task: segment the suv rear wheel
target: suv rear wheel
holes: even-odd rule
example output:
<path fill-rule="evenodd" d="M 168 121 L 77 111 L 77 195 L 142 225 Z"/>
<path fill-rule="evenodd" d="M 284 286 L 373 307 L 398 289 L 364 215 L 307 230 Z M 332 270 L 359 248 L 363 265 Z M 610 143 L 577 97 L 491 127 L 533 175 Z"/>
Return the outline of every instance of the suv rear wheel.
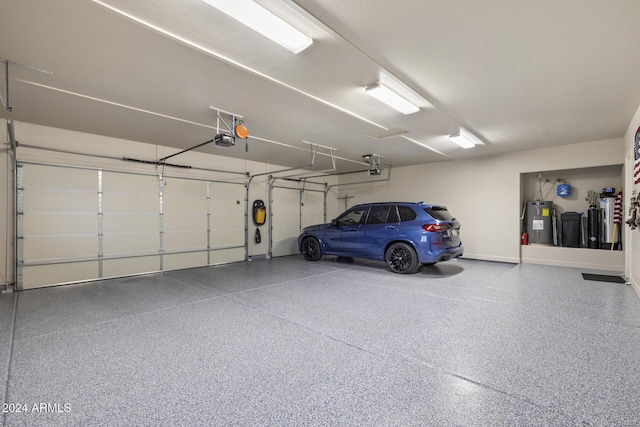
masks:
<path fill-rule="evenodd" d="M 390 269 L 395 273 L 406 274 L 413 273 L 416 269 L 418 265 L 418 259 L 414 249 L 408 244 L 401 242 L 396 242 L 389 247 L 385 253 L 385 260 Z"/>

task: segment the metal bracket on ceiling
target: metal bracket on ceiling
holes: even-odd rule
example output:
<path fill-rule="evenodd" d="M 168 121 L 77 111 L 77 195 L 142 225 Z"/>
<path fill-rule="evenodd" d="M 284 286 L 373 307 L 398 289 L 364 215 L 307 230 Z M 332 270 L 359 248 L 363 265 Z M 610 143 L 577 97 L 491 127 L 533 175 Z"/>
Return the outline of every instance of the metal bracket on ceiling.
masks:
<path fill-rule="evenodd" d="M 213 106 L 208 107 L 216 112 L 217 120 L 216 127 L 217 133 L 220 133 L 220 123 L 221 121 L 229 132 L 234 133 L 235 126 L 236 120 L 241 121 L 244 119 L 244 116 L 229 112 Z M 221 115 L 223 114 L 231 117 L 231 126 L 229 126 Z"/>
<path fill-rule="evenodd" d="M 209 106 L 209 108 L 216 111 L 216 136 L 214 139 L 214 145 L 218 146 L 227 147 L 235 145 L 235 139 L 238 138 L 248 140 L 248 132 L 243 123 L 244 116 L 223 110 L 213 106 Z M 220 133 L 220 123 L 221 121 L 228 133 Z M 231 122 L 231 126 L 226 122 L 222 115 L 230 116 Z M 245 142 L 245 151 L 248 152 L 248 143 Z"/>
<path fill-rule="evenodd" d="M 300 142 L 311 145 L 311 165 L 313 166 L 315 163 L 315 157 L 317 153 L 319 148 L 322 148 L 327 150 L 331 159 L 332 165 L 331 171 L 336 170 L 336 156 L 337 148 L 322 145 L 303 140 Z"/>

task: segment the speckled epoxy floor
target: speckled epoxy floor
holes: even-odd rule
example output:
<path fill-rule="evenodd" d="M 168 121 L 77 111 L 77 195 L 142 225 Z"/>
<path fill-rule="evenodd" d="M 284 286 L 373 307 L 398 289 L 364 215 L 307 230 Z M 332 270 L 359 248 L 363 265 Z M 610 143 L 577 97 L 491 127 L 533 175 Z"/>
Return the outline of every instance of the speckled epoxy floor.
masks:
<path fill-rule="evenodd" d="M 295 256 L 0 295 L 0 369 L 4 425 L 117 426 L 174 425 L 301 425 L 570 426 L 575 425 L 640 426 L 640 299 L 629 285 L 583 280 L 579 269 L 459 260 L 424 268 L 416 275 L 402 276 L 387 272 L 382 263 L 327 258 L 313 264 Z"/>

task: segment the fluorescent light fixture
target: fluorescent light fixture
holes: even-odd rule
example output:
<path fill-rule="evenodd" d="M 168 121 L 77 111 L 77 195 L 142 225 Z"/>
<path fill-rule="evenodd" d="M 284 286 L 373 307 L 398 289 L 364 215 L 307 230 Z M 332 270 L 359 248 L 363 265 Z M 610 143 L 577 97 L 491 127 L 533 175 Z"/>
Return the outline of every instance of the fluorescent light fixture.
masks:
<path fill-rule="evenodd" d="M 203 0 L 207 3 L 266 37 L 286 48 L 296 54 L 305 49 L 313 43 L 312 39 L 264 7 L 252 0 Z"/>
<path fill-rule="evenodd" d="M 403 114 L 411 114 L 419 111 L 419 107 L 410 102 L 382 84 L 380 83 L 376 83 L 365 88 L 366 93 L 367 93 L 380 101 L 390 106 Z"/>
<path fill-rule="evenodd" d="M 461 128 L 459 132 L 455 134 L 450 135 L 449 138 L 461 147 L 464 148 L 472 148 L 476 145 L 480 145 L 484 143 L 474 135 L 464 129 Z"/>

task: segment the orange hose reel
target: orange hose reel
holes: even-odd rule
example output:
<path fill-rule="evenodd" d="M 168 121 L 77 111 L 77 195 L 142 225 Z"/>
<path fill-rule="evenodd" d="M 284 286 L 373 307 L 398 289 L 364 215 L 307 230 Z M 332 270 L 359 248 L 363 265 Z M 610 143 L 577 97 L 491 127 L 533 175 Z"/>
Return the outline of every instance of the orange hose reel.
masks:
<path fill-rule="evenodd" d="M 242 139 L 246 139 L 248 136 L 248 129 L 244 126 L 243 122 L 239 122 L 236 126 L 234 130 L 235 136 Z"/>

